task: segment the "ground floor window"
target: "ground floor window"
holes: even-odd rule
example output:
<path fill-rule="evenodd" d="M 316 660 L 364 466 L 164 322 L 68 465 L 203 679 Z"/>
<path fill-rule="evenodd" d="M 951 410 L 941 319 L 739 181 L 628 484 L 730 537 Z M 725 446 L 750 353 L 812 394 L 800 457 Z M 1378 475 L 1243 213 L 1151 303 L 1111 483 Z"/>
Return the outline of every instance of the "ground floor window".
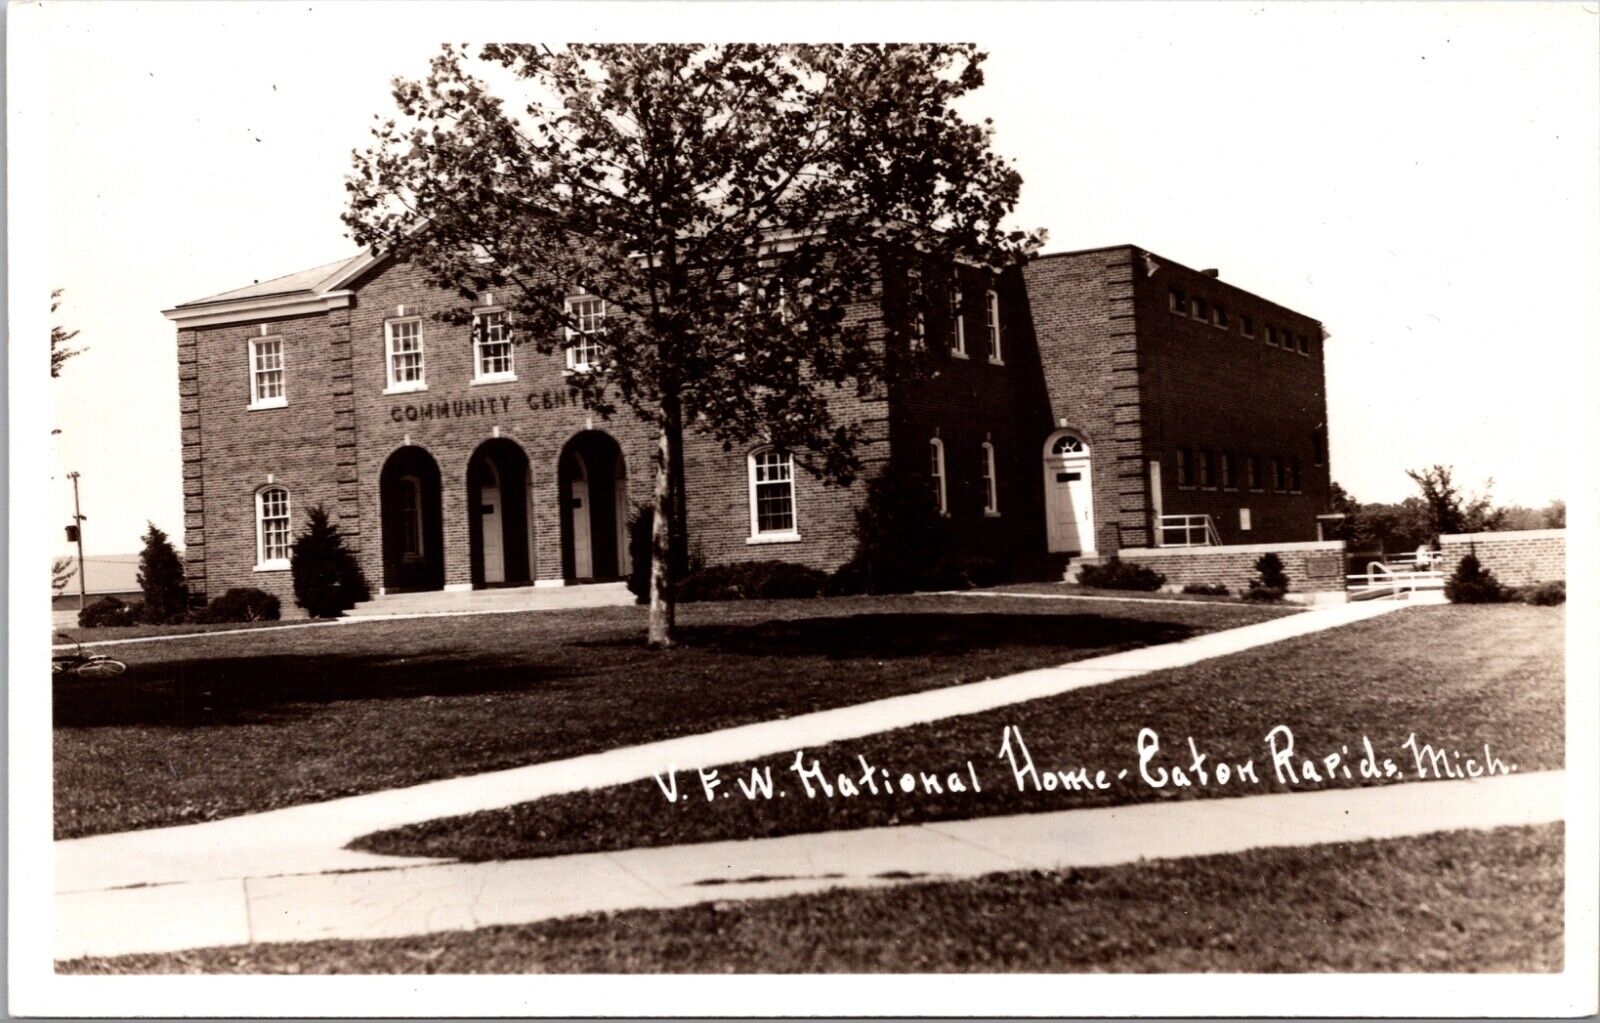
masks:
<path fill-rule="evenodd" d="M 752 452 L 749 458 L 749 477 L 752 535 L 758 537 L 780 536 L 795 533 L 797 525 L 794 492 L 793 460 L 790 454 L 770 448 Z"/>
<path fill-rule="evenodd" d="M 944 448 L 942 441 L 936 437 L 929 441 L 930 457 L 930 479 L 933 485 L 937 508 L 941 515 L 948 514 Z"/>
<path fill-rule="evenodd" d="M 995 452 L 993 444 L 985 441 L 981 446 L 981 466 L 985 497 L 985 513 L 989 515 L 999 515 L 998 502 Z"/>
<path fill-rule="evenodd" d="M 290 549 L 290 502 L 287 490 L 280 487 L 269 487 L 260 491 L 256 498 L 257 512 L 258 568 L 269 569 L 280 569 L 289 567 Z"/>

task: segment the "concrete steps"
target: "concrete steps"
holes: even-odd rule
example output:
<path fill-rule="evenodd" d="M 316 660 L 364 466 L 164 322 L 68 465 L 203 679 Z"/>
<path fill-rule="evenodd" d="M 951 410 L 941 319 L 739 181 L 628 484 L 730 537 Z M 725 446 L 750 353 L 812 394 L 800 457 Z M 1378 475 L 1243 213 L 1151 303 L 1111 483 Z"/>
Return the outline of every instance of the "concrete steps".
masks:
<path fill-rule="evenodd" d="M 523 587 L 460 591 L 439 591 L 387 594 L 359 604 L 347 613 L 347 617 L 364 618 L 522 610 L 549 610 L 632 605 L 636 601 L 622 581 L 554 587 Z"/>

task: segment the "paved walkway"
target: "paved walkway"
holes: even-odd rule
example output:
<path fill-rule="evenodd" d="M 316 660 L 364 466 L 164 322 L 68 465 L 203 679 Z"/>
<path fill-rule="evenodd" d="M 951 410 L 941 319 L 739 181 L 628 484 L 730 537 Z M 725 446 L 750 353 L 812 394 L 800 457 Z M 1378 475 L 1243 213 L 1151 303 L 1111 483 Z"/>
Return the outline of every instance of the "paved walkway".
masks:
<path fill-rule="evenodd" d="M 961 715 L 967 715 L 1177 667 L 1352 623 L 1405 607 L 1397 603 L 1337 605 L 1163 644 L 992 679 L 565 759 L 203 823 L 57 841 L 56 892 L 65 893 L 183 882 L 213 881 L 392 867 L 398 859 L 342 848 L 361 835 L 438 818 L 500 808 L 558 794 L 641 781 L 669 770 L 685 770 L 763 758 Z"/>
<path fill-rule="evenodd" d="M 843 887 L 871 887 L 918 880 L 968 878 L 1001 871 L 1101 866 L 1137 861 L 1421 834 L 1437 831 L 1544 823 L 1563 819 L 1563 773 L 1555 770 L 1469 781 L 1414 782 L 1380 787 L 1156 803 L 762 839 L 475 864 L 451 864 L 362 872 L 201 882 L 56 896 L 56 959 L 261 942 L 391 937 L 535 921 L 600 911 L 674 907 L 725 899 L 765 898 Z"/>

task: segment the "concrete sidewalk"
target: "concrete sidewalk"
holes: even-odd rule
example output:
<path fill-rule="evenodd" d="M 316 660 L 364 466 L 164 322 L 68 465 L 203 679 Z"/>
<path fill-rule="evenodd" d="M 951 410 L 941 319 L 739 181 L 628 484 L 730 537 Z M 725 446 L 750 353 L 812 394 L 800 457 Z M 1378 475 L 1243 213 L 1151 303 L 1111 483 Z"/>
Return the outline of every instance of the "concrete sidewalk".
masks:
<path fill-rule="evenodd" d="M 962 715 L 967 715 L 1193 663 L 1337 627 L 1404 608 L 1398 603 L 1340 605 L 1298 613 L 1249 626 L 1205 634 L 1177 643 L 1148 647 L 1023 673 L 588 755 L 198 824 L 57 841 L 55 892 L 65 893 L 150 885 L 387 868 L 404 861 L 342 848 L 361 835 L 438 818 L 500 808 L 558 794 L 635 782 L 672 770 L 685 770 L 756 759 Z"/>
<path fill-rule="evenodd" d="M 966 878 L 1002 871 L 1102 866 L 1139 860 L 1209 855 L 1250 849 L 1400 837 L 1437 831 L 1544 823 L 1563 819 L 1563 772 L 1551 771 L 1467 781 L 1414 782 L 1379 787 L 1166 802 L 883 828 L 514 861 L 426 866 L 364 872 L 203 882 L 57 895 L 55 958 L 165 951 L 243 943 L 391 937 L 543 920 L 578 914 L 638 908 L 667 908 L 725 899 L 767 898 L 833 888 L 879 886 L 910 881 Z"/>

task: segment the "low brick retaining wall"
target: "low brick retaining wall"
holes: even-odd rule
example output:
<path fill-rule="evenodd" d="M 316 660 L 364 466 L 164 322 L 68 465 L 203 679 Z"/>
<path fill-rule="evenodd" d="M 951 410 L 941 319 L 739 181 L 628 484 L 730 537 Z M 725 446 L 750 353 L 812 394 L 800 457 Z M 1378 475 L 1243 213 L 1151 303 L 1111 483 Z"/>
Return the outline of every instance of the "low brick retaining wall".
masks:
<path fill-rule="evenodd" d="M 1442 560 L 1441 568 L 1447 575 L 1453 573 L 1461 560 L 1467 553 L 1475 553 L 1482 566 L 1490 570 L 1501 583 L 1515 586 L 1565 579 L 1565 529 L 1545 529 L 1465 534 L 1448 534 L 1440 537 Z"/>
<path fill-rule="evenodd" d="M 1244 592 L 1257 577 L 1255 562 L 1266 552 L 1276 553 L 1282 562 L 1292 590 L 1299 592 L 1340 591 L 1344 589 L 1344 542 L 1337 540 L 1295 543 L 1123 549 L 1118 555 L 1122 560 L 1146 565 L 1166 576 L 1166 589 L 1179 589 L 1188 584 L 1224 584 L 1233 593 Z"/>

